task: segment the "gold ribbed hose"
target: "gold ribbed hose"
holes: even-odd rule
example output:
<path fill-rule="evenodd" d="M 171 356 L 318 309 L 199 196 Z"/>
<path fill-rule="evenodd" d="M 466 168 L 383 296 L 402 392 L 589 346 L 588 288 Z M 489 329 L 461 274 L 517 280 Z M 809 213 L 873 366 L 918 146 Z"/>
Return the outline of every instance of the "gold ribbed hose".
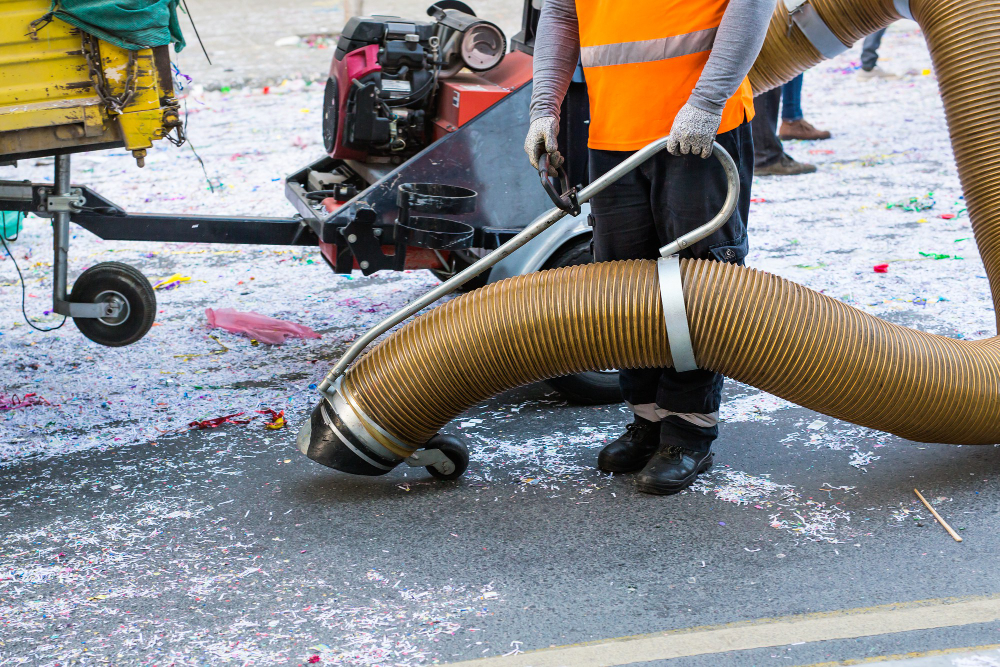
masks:
<path fill-rule="evenodd" d="M 779 277 L 743 267 L 707 261 L 683 261 L 682 274 L 693 347 L 700 365 L 824 414 L 919 441 L 964 444 L 1000 444 L 1000 338 L 976 341 L 950 339 L 894 325 Z M 563 268 L 505 280 L 460 297 L 412 321 L 361 358 L 344 378 L 343 389 L 379 426 L 416 448 L 463 410 L 505 389 L 543 379 L 586 370 L 667 366 L 671 364 L 654 261 L 629 261 Z M 912 0 L 911 9 L 926 35 L 939 82 L 968 209 L 996 303 L 1000 303 L 1000 15 L 995 0 Z M 763 49 L 750 78 L 756 92 L 779 85 L 822 59 L 795 26 L 790 30 L 783 2 L 778 3 Z M 899 18 L 891 0 L 809 0 L 840 40 L 848 45 Z"/>
<path fill-rule="evenodd" d="M 918 441 L 973 444 L 1000 443 L 1000 339 L 965 341 L 914 331 L 888 322 L 769 273 L 717 262 L 684 260 L 681 266 L 692 341 L 699 365 L 828 415 Z M 363 357 L 349 373 L 343 387 L 381 427 L 413 445 L 424 443 L 458 413 L 507 388 L 588 369 L 665 367 L 671 364 L 654 260 L 635 260 L 561 268 L 504 280 L 455 299 L 404 326 Z"/>

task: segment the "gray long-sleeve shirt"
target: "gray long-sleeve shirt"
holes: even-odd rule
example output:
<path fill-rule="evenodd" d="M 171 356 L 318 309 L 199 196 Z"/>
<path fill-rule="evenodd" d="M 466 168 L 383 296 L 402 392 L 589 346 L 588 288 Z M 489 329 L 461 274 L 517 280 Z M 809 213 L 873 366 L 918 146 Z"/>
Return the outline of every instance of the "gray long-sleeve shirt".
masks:
<path fill-rule="evenodd" d="M 711 53 L 693 92 L 688 100 L 693 106 L 720 115 L 726 103 L 736 91 L 753 64 L 763 43 L 769 21 L 774 9 L 776 0 L 729 0 L 714 41 Z M 530 120 L 548 116 L 559 117 L 561 104 L 573 76 L 580 55 L 580 42 L 575 0 L 544 0 L 536 33 L 533 68 L 534 85 L 531 102 Z"/>

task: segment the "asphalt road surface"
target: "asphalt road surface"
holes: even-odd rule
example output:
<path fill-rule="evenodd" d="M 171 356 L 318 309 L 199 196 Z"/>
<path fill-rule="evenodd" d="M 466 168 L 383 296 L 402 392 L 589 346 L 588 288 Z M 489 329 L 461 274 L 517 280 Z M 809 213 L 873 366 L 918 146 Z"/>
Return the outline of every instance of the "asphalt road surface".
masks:
<path fill-rule="evenodd" d="M 126 647 L 120 630 L 133 614 L 149 635 L 168 631 L 161 653 L 173 659 L 171 635 L 181 627 L 231 641 L 255 629 L 257 650 L 276 659 L 303 636 L 335 653 L 358 636 L 302 609 L 385 609 L 409 622 L 387 627 L 422 649 L 420 615 L 454 619 L 462 628 L 434 634 L 430 656 L 443 662 L 659 631 L 930 599 L 1000 594 L 996 572 L 999 455 L 995 449 L 889 442 L 867 474 L 845 465 L 843 451 L 802 451 L 775 443 L 820 416 L 792 407 L 765 421 L 725 425 L 717 449 L 717 469 L 751 470 L 759 477 L 775 476 L 803 495 L 785 510 L 785 518 L 808 511 L 808 497 L 840 508 L 850 521 L 836 529 L 836 542 L 816 541 L 771 526 L 779 493 L 752 510 L 693 491 L 669 498 L 637 494 L 629 477 L 590 472 L 600 443 L 566 444 L 559 464 L 572 472 L 561 479 L 557 470 L 533 485 L 529 465 L 495 466 L 473 463 L 475 476 L 504 482 L 435 482 L 422 470 L 399 469 L 377 479 L 351 477 L 322 468 L 297 453 L 291 428 L 264 443 L 235 427 L 207 440 L 199 430 L 144 446 L 7 466 L 0 481 L 6 535 L 32 535 L 20 548 L 51 550 L 54 567 L 85 557 L 102 571 L 79 575 L 92 583 L 91 605 L 108 611 L 88 615 L 83 628 L 60 652 L 83 660 L 90 651 L 114 660 Z M 724 644 L 706 645 L 710 654 L 662 662 L 671 665 L 790 665 L 998 642 L 998 623 L 994 621 L 871 636 L 867 622 L 850 638 L 732 652 Z M 619 408 L 574 407 L 555 401 L 543 388 L 533 387 L 503 394 L 464 416 L 483 437 L 523 443 L 580 423 L 623 420 Z M 940 510 L 966 539 L 960 545 L 919 509 L 899 522 L 888 516 L 892 508 L 912 507 L 913 488 L 948 500 Z M 40 605 L 50 607 L 80 583 L 55 579 L 33 586 Z M 218 647 L 187 644 L 189 664 L 205 664 L 220 656 Z M 59 609 L 37 621 L 56 638 L 63 626 Z M 31 647 L 3 641 L 0 656 L 31 655 Z M 178 508 L 142 526 L 156 504 L 174 502 Z M 5 590 L 22 585 L 16 576 L 3 581 Z M 304 660 L 310 648 L 295 646 Z"/>

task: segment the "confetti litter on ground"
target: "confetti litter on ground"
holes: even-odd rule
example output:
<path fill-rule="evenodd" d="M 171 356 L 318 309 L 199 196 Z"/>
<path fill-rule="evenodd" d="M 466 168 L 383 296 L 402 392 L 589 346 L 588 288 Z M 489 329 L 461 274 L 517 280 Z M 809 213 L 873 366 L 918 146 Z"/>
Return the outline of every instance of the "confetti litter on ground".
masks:
<path fill-rule="evenodd" d="M 140 503 L 125 512 L 107 513 L 99 523 L 72 518 L 28 532 L 4 535 L 0 544 L 5 557 L 0 568 L 0 610 L 8 649 L 18 639 L 59 618 L 59 632 L 34 646 L 31 653 L 39 658 L 58 656 L 57 661 L 78 662 L 128 649 L 131 663 L 184 664 L 295 664 L 295 646 L 310 647 L 324 664 L 359 666 L 394 665 L 409 667 L 429 663 L 438 637 L 465 631 L 468 620 L 489 615 L 500 597 L 490 584 L 474 587 L 447 584 L 430 586 L 408 580 L 404 573 L 370 570 L 357 576 L 340 571 L 339 578 L 352 577 L 365 592 L 365 605 L 343 604 L 325 577 L 324 569 L 283 582 L 287 575 L 260 560 L 254 535 L 233 535 L 225 516 L 216 516 L 221 509 L 199 501 L 171 498 Z M 274 603 L 272 608 L 243 610 L 235 621 L 209 629 L 201 628 L 189 609 L 232 598 L 253 597 L 260 586 Z M 201 538 L 214 547 L 191 554 L 171 544 L 169 536 L 178 522 L 209 520 Z M 168 570 L 149 568 L 149 551 L 177 550 Z M 58 596 L 42 604 L 37 593 L 55 586 Z M 152 617 L 141 610 L 146 606 L 170 604 Z M 89 632 L 112 621 L 103 634 Z"/>
<path fill-rule="evenodd" d="M 720 421 L 727 423 L 734 423 L 754 421 L 768 421 L 772 419 L 768 414 L 797 406 L 789 402 L 772 395 L 747 387 L 750 391 L 757 392 L 750 395 L 728 400 L 723 403 L 720 412 Z"/>
<path fill-rule="evenodd" d="M 689 490 L 713 495 L 720 500 L 770 512 L 769 525 L 773 528 L 782 530 L 796 537 L 812 541 L 835 544 L 844 543 L 843 536 L 852 516 L 840 503 L 820 502 L 804 497 L 790 485 L 777 484 L 766 477 L 750 475 L 740 471 L 722 469 L 703 474 Z"/>

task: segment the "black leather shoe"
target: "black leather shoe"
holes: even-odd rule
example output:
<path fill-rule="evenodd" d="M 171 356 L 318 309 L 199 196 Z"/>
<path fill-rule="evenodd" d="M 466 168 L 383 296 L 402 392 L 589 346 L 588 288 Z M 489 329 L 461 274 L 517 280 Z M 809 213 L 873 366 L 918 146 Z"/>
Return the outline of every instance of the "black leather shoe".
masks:
<path fill-rule="evenodd" d="M 621 436 L 601 450 L 598 460 L 598 467 L 605 472 L 625 473 L 632 472 L 643 469 L 660 446 L 660 423 L 652 422 L 636 415 L 633 423 L 626 426 L 626 432 Z"/>
<path fill-rule="evenodd" d="M 718 434 L 718 427 L 698 427 L 679 417 L 669 416 L 660 422 L 660 445 L 657 452 L 649 461 L 637 478 L 637 489 L 642 492 L 659 495 L 668 495 L 677 493 L 691 485 L 700 473 L 710 469 L 714 457 L 710 447 Z"/>
<path fill-rule="evenodd" d="M 668 445 L 657 452 L 643 469 L 636 479 L 636 487 L 641 492 L 658 495 L 670 495 L 680 492 L 692 484 L 700 473 L 710 469 L 715 455 L 710 450 L 702 452 L 694 452 L 675 445 Z"/>

